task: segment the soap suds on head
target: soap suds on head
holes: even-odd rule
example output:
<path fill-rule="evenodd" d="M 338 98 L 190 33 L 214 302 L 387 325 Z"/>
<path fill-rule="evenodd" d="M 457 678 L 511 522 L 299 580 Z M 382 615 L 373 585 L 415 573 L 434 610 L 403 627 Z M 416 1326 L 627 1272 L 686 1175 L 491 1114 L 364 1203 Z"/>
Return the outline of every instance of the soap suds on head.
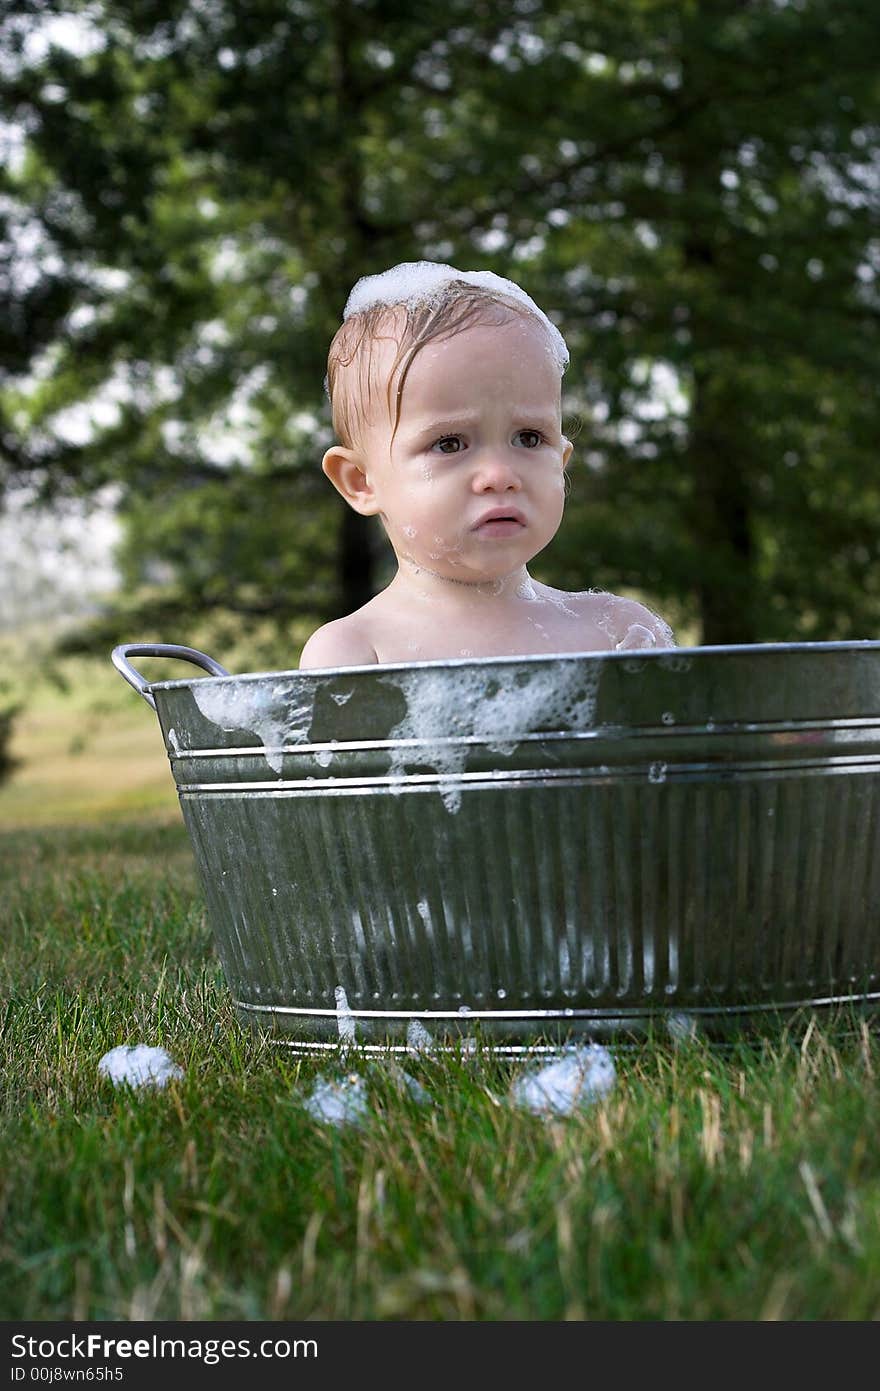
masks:
<path fill-rule="evenodd" d="M 511 1089 L 511 1098 L 515 1104 L 536 1114 L 552 1116 L 566 1115 L 592 1104 L 610 1091 L 614 1084 L 616 1075 L 613 1059 L 608 1049 L 598 1044 L 578 1045 L 563 1049 L 552 1061 L 536 1065 L 516 1079 Z"/>
<path fill-rule="evenodd" d="M 206 718 L 227 732 L 242 730 L 257 735 L 263 743 L 267 762 L 280 775 L 283 769 L 283 749 L 285 745 L 307 742 L 313 715 L 313 695 L 311 691 L 304 699 L 302 683 L 287 681 L 276 682 L 270 686 L 265 678 L 257 680 L 217 678 L 195 681 L 191 688 L 197 707 Z"/>
<path fill-rule="evenodd" d="M 569 353 L 562 334 L 531 297 L 515 282 L 487 271 L 462 271 L 448 264 L 427 261 L 401 263 L 381 273 L 363 277 L 356 282 L 345 305 L 343 320 L 379 305 L 419 305 L 439 297 L 450 282 L 461 281 L 517 303 L 542 324 L 547 333 L 552 353 L 561 376 L 569 364 Z"/>
<path fill-rule="evenodd" d="M 462 794 L 457 778 L 462 771 L 468 754 L 468 741 L 485 742 L 490 751 L 509 756 L 519 741 L 539 728 L 586 728 L 593 724 L 600 669 L 598 663 L 573 661 L 487 673 L 482 667 L 398 672 L 379 678 L 403 691 L 407 706 L 406 716 L 389 732 L 389 740 L 397 741 L 391 751 L 391 777 L 402 777 L 407 762 L 426 762 L 441 775 L 440 790 L 444 804 L 451 813 L 459 809 Z M 409 749 L 402 741 L 414 741 L 423 747 Z"/>
<path fill-rule="evenodd" d="M 165 1049 L 142 1044 L 132 1045 L 119 1045 L 103 1055 L 98 1064 L 98 1072 L 116 1085 L 163 1087 L 170 1081 L 183 1077 L 183 1071 L 171 1058 Z"/>

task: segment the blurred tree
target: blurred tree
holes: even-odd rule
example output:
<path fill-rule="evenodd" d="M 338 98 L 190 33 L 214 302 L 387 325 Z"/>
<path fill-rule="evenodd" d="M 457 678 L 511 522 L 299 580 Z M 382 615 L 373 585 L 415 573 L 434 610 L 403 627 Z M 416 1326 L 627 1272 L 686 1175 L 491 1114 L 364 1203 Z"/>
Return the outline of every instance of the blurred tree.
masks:
<path fill-rule="evenodd" d="M 565 405 L 582 420 L 567 523 L 535 569 L 550 582 L 636 587 L 698 621 L 704 642 L 868 635 L 879 623 L 880 488 L 875 471 L 880 181 L 876 165 L 880 16 L 872 0 L 572 0 L 405 4 L 400 0 L 81 0 L 81 4 L 19 6 L 0 32 L 4 106 L 27 132 L 27 156 L 6 176 L 4 205 L 38 274 L 9 293 L 21 327 L 5 356 L 3 466 L 9 476 L 86 491 L 116 480 L 128 529 L 124 569 L 140 621 L 186 640 L 193 615 L 218 609 L 289 626 L 355 608 L 380 582 L 380 535 L 339 502 L 317 468 L 330 431 L 321 389 L 327 347 L 353 279 L 399 260 L 425 256 L 512 273 L 555 316 L 573 348 Z M 76 12 L 95 43 L 83 56 L 54 47 L 36 61 L 21 52 L 29 24 L 56 11 Z"/>
<path fill-rule="evenodd" d="M 589 582 L 636 587 L 685 607 L 707 643 L 879 635 L 880 482 L 875 459 L 880 420 L 876 375 L 880 354 L 880 129 L 880 11 L 871 0 L 634 0 L 612 6 L 576 0 L 562 5 L 512 6 L 507 31 L 492 47 L 458 43 L 435 51 L 431 80 L 439 96 L 437 149 L 420 174 L 434 180 L 439 214 L 421 234 L 490 249 L 556 315 L 573 350 L 566 403 L 581 419 L 567 521 L 543 562 L 546 577 L 573 588 Z M 448 92 L 468 93 L 468 100 L 444 102 Z"/>
<path fill-rule="evenodd" d="M 14 722 L 21 709 L 20 702 L 0 704 L 0 785 L 7 780 L 19 765 L 20 761 L 12 753 L 11 746 L 14 730 Z M 0 697 L 4 697 L 9 689 L 6 683 L 0 683 Z"/>

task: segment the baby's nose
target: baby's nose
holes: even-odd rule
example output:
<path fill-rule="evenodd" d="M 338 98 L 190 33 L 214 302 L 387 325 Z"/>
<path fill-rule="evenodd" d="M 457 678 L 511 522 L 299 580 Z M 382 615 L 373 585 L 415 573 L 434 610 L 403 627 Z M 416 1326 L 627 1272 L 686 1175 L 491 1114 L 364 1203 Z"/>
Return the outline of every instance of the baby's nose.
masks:
<path fill-rule="evenodd" d="M 517 490 L 522 486 L 518 471 L 514 466 L 514 463 L 504 452 L 487 452 L 479 461 L 474 480 L 476 490 L 485 491 Z"/>

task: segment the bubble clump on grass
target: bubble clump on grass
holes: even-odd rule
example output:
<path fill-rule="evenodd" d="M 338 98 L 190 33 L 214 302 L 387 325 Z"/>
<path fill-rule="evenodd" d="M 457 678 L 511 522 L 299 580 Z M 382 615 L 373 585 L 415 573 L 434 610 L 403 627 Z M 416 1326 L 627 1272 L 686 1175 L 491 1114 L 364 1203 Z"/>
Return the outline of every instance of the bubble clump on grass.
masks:
<path fill-rule="evenodd" d="M 616 1074 L 613 1058 L 608 1049 L 598 1044 L 576 1045 L 564 1049 L 552 1060 L 536 1066 L 515 1080 L 511 1089 L 511 1098 L 516 1105 L 537 1115 L 554 1116 L 568 1115 L 593 1103 L 609 1092 L 614 1085 Z"/>
<path fill-rule="evenodd" d="M 337 1126 L 360 1125 L 367 1119 L 368 1113 L 367 1087 L 364 1078 L 352 1073 L 340 1078 L 319 1078 L 305 1102 L 305 1109 L 314 1120 Z"/>
<path fill-rule="evenodd" d="M 98 1064 L 98 1073 L 109 1080 L 115 1085 L 163 1087 L 171 1080 L 183 1078 L 183 1069 L 174 1062 L 165 1049 L 142 1044 L 132 1045 L 119 1045 L 103 1055 Z"/>

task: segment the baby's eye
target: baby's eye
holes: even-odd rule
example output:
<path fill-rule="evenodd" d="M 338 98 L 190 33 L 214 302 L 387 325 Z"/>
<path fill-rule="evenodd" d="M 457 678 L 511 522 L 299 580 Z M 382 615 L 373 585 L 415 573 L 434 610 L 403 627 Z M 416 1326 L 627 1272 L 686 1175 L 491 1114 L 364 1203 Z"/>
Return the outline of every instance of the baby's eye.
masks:
<path fill-rule="evenodd" d="M 530 449 L 534 449 L 539 447 L 544 441 L 544 437 L 540 431 L 529 429 L 518 431 L 514 438 L 516 442 L 518 440 L 523 448 Z"/>
<path fill-rule="evenodd" d="M 451 435 L 442 437 L 434 442 L 432 449 L 438 452 L 446 454 L 453 454 L 459 452 L 464 447 L 464 443 L 461 437 L 456 435 Z"/>

